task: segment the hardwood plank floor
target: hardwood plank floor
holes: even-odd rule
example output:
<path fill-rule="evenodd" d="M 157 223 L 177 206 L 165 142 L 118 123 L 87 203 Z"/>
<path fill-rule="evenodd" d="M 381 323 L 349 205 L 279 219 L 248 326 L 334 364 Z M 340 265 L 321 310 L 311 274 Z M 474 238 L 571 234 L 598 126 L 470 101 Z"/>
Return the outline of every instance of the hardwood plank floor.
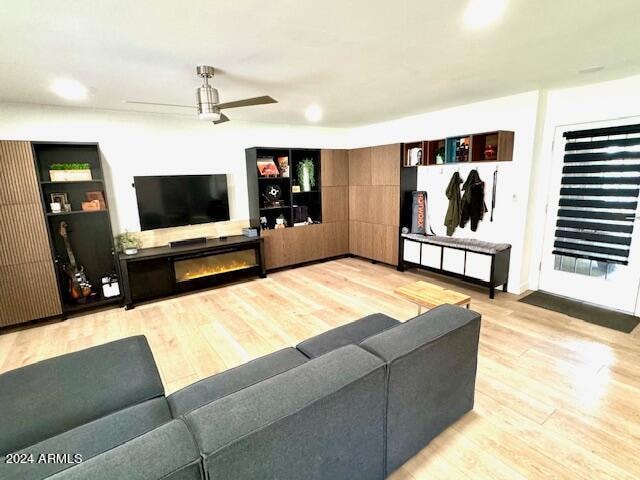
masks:
<path fill-rule="evenodd" d="M 400 273 L 391 268 L 356 259 L 343 259 L 270 274 L 267 278 L 147 304 L 130 311 L 114 309 L 41 326 L 0 335 L 0 373 L 35 361 L 135 334 L 147 335 L 168 394 L 197 380 L 369 314 L 380 311 L 402 320 L 415 316 L 418 307 L 393 294 L 393 288 L 418 279 L 426 279 L 472 296 L 471 308 L 483 314 L 475 408 L 392 475 L 394 480 L 489 478 L 519 479 L 524 478 L 640 478 L 640 343 L 640 328 L 627 335 L 522 303 L 513 295 L 500 293 L 490 301 L 485 290 L 438 276 L 412 272 Z"/>

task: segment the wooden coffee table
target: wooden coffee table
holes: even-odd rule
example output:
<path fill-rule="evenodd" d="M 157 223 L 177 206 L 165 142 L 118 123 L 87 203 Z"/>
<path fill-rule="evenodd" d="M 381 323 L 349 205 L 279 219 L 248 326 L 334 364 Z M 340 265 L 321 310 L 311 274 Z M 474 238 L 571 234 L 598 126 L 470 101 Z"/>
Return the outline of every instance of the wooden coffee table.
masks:
<path fill-rule="evenodd" d="M 471 298 L 467 295 L 432 284 L 425 281 L 419 281 L 395 289 L 394 292 L 399 295 L 418 305 L 418 314 L 420 314 L 423 307 L 430 309 L 434 308 L 440 305 L 447 304 L 470 307 Z"/>

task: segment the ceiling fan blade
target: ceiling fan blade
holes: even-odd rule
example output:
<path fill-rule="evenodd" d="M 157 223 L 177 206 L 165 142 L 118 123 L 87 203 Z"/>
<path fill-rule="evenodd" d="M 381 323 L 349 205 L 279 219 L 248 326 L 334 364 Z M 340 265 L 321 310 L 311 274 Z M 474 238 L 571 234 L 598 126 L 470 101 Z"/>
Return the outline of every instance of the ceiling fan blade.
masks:
<path fill-rule="evenodd" d="M 218 121 L 213 121 L 213 124 L 218 124 L 226 122 L 230 120 L 226 115 L 222 114 L 221 113 L 220 118 Z"/>
<path fill-rule="evenodd" d="M 267 104 L 278 103 L 276 100 L 269 96 L 261 96 L 259 97 L 249 98 L 247 99 L 223 103 L 217 105 L 217 108 L 222 109 L 234 108 L 259 105 Z"/>
<path fill-rule="evenodd" d="M 134 101 L 124 100 L 123 103 L 132 104 L 144 105 L 159 106 L 175 107 L 184 108 L 190 108 L 194 109 L 197 107 L 193 105 L 182 105 L 174 104 L 156 103 L 152 102 Z"/>

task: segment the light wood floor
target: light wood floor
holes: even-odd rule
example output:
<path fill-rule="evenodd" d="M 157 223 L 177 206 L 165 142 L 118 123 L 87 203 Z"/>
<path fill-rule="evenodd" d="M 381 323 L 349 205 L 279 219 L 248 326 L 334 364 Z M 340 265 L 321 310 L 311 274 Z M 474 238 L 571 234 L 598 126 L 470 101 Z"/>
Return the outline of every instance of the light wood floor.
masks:
<path fill-rule="evenodd" d="M 435 277 L 438 283 L 472 295 L 472 308 L 483 314 L 475 408 L 396 472 L 393 479 L 482 478 L 498 479 L 551 478 L 640 478 L 640 331 L 627 335 L 517 302 L 517 297 L 500 293 L 494 301 L 489 300 L 485 290 Z M 415 316 L 416 306 L 392 294 L 395 287 L 426 276 L 398 271 L 357 259 L 344 259 L 271 274 L 267 278 L 145 305 L 128 312 L 114 309 L 0 336 L 0 372 L 50 357 L 135 334 L 147 335 L 168 393 L 202 378 L 374 312 L 383 312 L 402 320 Z"/>

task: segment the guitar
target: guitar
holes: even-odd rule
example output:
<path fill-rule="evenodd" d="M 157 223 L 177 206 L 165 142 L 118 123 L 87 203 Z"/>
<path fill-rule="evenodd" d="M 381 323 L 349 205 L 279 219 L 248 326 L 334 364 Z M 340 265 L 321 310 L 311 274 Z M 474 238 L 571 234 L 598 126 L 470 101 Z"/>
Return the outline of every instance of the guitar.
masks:
<path fill-rule="evenodd" d="M 64 240 L 69 260 L 69 264 L 63 264 L 62 268 L 63 270 L 69 278 L 69 293 L 72 298 L 80 303 L 92 294 L 92 287 L 84 272 L 84 267 L 78 267 L 69 240 L 67 230 L 67 222 L 61 221 L 59 228 L 59 234 Z"/>

